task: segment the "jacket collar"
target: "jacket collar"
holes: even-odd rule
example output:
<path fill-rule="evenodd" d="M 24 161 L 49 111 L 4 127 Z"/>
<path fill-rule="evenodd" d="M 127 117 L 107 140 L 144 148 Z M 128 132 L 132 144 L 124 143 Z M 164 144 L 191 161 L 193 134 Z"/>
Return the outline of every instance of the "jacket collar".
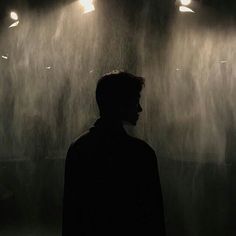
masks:
<path fill-rule="evenodd" d="M 106 135 L 106 134 L 110 136 L 127 136 L 127 134 L 123 126 L 123 125 L 122 121 L 113 119 L 104 118 L 102 117 L 97 120 L 94 125 L 90 130 L 91 131 L 98 131 L 98 132 L 103 134 Z"/>

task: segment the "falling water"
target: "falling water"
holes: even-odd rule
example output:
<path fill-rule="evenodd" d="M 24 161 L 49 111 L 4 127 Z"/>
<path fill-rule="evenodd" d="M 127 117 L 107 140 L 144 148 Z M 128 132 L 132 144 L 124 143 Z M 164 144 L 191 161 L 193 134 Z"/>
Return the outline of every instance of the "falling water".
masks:
<path fill-rule="evenodd" d="M 176 14 L 172 21 L 168 34 L 167 42 L 164 51 L 162 49 L 156 50 L 155 45 L 146 50 L 147 44 L 152 36 L 148 35 L 141 46 L 140 55 L 144 60 L 141 64 L 142 72 L 148 80 L 148 85 L 147 97 L 149 109 L 147 113 L 150 118 L 150 125 L 154 125 L 150 130 L 149 135 L 155 146 L 155 141 L 159 140 L 162 148 L 166 155 L 174 159 L 183 159 L 187 161 L 225 163 L 226 159 L 228 136 L 235 127 L 235 111 L 234 101 L 236 100 L 235 93 L 235 72 L 234 63 L 236 59 L 235 48 L 236 33 L 234 29 L 235 26 L 232 21 L 221 23 L 213 21 L 214 17 L 204 15 L 198 16 Z M 198 20 L 202 17 L 207 17 L 214 22 L 208 23 Z M 158 122 L 153 122 L 155 118 L 153 117 L 157 117 Z"/>
<path fill-rule="evenodd" d="M 132 36 L 126 21 L 114 16 L 112 19 L 98 18 L 96 12 L 92 14 L 80 14 L 80 5 L 76 2 L 44 14 L 37 14 L 33 12 L 21 11 L 22 18 L 18 27 L 10 29 L 6 28 L 2 33 L 0 48 L 3 55 L 8 55 L 8 59 L 1 61 L 1 97 L 2 125 L 0 132 L 2 139 L 1 157 L 21 159 L 22 158 L 34 158 L 36 153 L 43 158 L 54 154 L 52 150 L 60 151 L 65 149 L 71 140 L 77 136 L 93 122 L 97 115 L 94 98 L 94 91 L 98 77 L 104 73 L 115 68 L 128 69 L 133 62 L 129 62 L 132 44 L 129 40 Z M 120 25 L 110 29 L 106 29 L 107 25 L 113 22 Z"/>

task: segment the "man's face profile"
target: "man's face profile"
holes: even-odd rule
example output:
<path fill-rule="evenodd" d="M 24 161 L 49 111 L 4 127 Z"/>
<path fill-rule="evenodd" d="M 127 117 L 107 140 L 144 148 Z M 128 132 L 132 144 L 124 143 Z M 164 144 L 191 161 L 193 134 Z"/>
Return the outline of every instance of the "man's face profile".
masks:
<path fill-rule="evenodd" d="M 125 103 L 121 108 L 121 118 L 122 120 L 127 122 L 131 124 L 132 125 L 136 125 L 137 122 L 139 118 L 139 114 L 142 110 L 142 108 L 140 104 L 140 94 L 137 95 L 129 98 L 129 100 L 125 102 Z"/>

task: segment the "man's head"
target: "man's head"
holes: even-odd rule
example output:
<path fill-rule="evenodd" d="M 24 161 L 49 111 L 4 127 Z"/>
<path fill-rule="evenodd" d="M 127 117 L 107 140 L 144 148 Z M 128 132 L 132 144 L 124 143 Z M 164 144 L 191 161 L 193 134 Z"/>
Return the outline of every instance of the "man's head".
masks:
<path fill-rule="evenodd" d="M 128 122 L 135 126 L 139 116 L 138 113 L 142 111 L 142 109 L 139 102 L 140 98 L 140 94 L 144 83 L 144 78 L 135 76 L 129 73 L 116 71 L 105 75 L 100 78 L 97 85 L 96 94 L 96 98 L 98 106 L 100 111 L 100 115 L 103 117 L 107 117 L 112 119 L 116 119 Z"/>

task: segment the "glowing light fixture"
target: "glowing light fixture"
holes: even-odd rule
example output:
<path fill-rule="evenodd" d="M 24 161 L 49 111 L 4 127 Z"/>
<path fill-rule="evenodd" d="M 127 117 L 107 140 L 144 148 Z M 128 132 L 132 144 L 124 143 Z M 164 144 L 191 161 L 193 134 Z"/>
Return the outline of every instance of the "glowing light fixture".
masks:
<path fill-rule="evenodd" d="M 187 6 L 191 4 L 192 0 L 180 0 L 181 4 L 185 6 Z"/>
<path fill-rule="evenodd" d="M 195 13 L 192 9 L 189 8 L 184 6 L 180 6 L 179 9 L 180 12 Z"/>
<path fill-rule="evenodd" d="M 19 18 L 17 13 L 13 11 L 10 13 L 10 16 L 12 20 L 16 20 L 16 22 Z"/>
<path fill-rule="evenodd" d="M 79 0 L 79 2 L 83 9 L 83 12 L 84 14 L 94 11 L 95 9 L 93 2 L 93 0 Z"/>
<path fill-rule="evenodd" d="M 18 26 L 19 22 L 20 21 L 17 21 L 15 22 L 8 27 L 11 28 Z"/>
<path fill-rule="evenodd" d="M 8 58 L 8 56 L 4 55 L 2 55 L 2 59 L 3 59 L 7 60 Z"/>
<path fill-rule="evenodd" d="M 46 69 L 49 70 L 51 69 L 51 66 L 47 66 Z"/>

